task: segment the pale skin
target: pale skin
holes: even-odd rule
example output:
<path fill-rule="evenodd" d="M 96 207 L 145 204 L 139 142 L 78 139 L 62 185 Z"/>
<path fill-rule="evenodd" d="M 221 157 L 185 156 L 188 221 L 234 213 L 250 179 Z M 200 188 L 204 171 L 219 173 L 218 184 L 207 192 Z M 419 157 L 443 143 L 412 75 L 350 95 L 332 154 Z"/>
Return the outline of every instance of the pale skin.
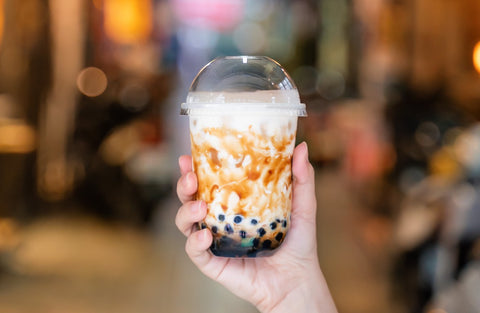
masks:
<path fill-rule="evenodd" d="M 308 149 L 306 144 L 302 143 L 295 148 L 292 161 L 293 183 L 293 192 L 291 222 L 291 227 L 285 240 L 274 256 L 255 258 L 223 258 L 214 256 L 209 250 L 213 238 L 209 229 L 197 230 L 196 224 L 206 216 L 207 204 L 203 201 L 195 201 L 194 197 L 197 190 L 197 179 L 195 174 L 192 170 L 192 161 L 190 156 L 180 156 L 179 161 L 181 175 L 177 184 L 177 194 L 182 204 L 176 215 L 176 224 L 180 231 L 187 237 L 186 246 L 186 252 L 195 265 L 207 276 L 223 285 L 233 293 L 251 303 L 262 313 L 321 313 L 337 313 L 335 306 L 320 268 L 317 256 L 316 227 L 316 208 L 317 204 L 315 196 L 314 171 L 308 159 Z"/>

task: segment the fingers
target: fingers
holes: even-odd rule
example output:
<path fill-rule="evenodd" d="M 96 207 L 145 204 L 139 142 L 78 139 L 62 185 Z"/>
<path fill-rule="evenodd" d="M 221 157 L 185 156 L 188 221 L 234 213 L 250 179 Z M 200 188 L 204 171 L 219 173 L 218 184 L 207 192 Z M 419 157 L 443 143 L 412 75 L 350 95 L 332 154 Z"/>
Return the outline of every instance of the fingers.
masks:
<path fill-rule="evenodd" d="M 315 220 L 316 210 L 315 183 L 314 170 L 308 159 L 308 149 L 307 145 L 304 141 L 294 149 L 292 168 L 293 174 L 293 193 L 292 214 L 299 215 L 309 220 Z"/>
<path fill-rule="evenodd" d="M 197 182 L 196 175 L 192 171 L 192 160 L 191 156 L 184 155 L 179 157 L 179 161 L 178 159 L 181 175 L 182 175 L 179 180 L 177 184 L 177 194 L 181 202 L 184 203 L 193 199 L 197 189 Z"/>
<path fill-rule="evenodd" d="M 196 176 L 193 172 L 189 172 L 184 175 L 181 176 L 177 183 L 177 193 L 179 200 L 183 203 L 194 200 L 195 194 L 197 190 L 197 180 Z"/>
<path fill-rule="evenodd" d="M 178 161 L 179 163 L 180 170 L 182 175 L 186 174 L 188 172 L 192 171 L 192 160 L 191 156 L 185 155 L 181 155 L 183 156 L 180 156 Z"/>
<path fill-rule="evenodd" d="M 191 157 L 184 155 L 179 158 L 179 165 L 182 176 L 180 178 L 177 183 L 177 193 L 179 200 L 183 203 L 193 200 L 198 187 L 196 175 L 192 171 L 192 166 Z"/>
<path fill-rule="evenodd" d="M 190 235 L 187 240 L 185 248 L 188 255 L 194 264 L 208 276 L 210 276 L 212 268 L 208 265 L 211 263 L 213 256 L 208 250 L 212 243 L 213 237 L 211 233 L 208 229 L 202 229 Z"/>
<path fill-rule="evenodd" d="M 208 229 L 203 229 L 196 231 L 194 225 L 205 217 L 206 213 L 206 203 L 203 201 L 191 201 L 181 207 L 177 214 L 176 223 L 178 228 L 188 237 L 186 242 L 185 249 L 187 254 L 192 261 L 203 273 L 209 277 L 214 278 L 223 267 L 218 266 L 219 261 L 209 251 L 213 238 L 211 231 Z"/>
<path fill-rule="evenodd" d="M 196 228 L 195 225 L 199 222 L 204 219 L 207 213 L 207 204 L 203 201 L 190 201 L 182 205 L 178 211 L 175 219 L 175 223 L 178 229 L 186 236 L 189 237 Z"/>
<path fill-rule="evenodd" d="M 313 186 L 314 182 L 314 173 L 313 168 L 309 161 L 308 156 L 308 148 L 306 142 L 303 142 L 294 149 L 292 169 L 294 178 L 298 184 L 305 185 Z"/>
<path fill-rule="evenodd" d="M 207 204 L 203 201 L 192 201 L 198 188 L 196 175 L 192 172 L 192 160 L 190 156 L 181 156 L 179 159 L 179 164 L 181 176 L 177 184 L 177 193 L 180 200 L 183 204 L 178 211 L 176 217 L 175 222 L 180 231 L 188 237 L 185 248 L 188 255 L 194 264 L 207 276 L 213 278 L 217 277 L 218 273 L 222 271 L 224 267 L 222 263 L 226 263 L 225 259 L 215 258 L 208 250 L 212 243 L 213 239 L 211 232 L 207 229 L 197 231 L 195 225 L 204 219 L 207 213 Z"/>

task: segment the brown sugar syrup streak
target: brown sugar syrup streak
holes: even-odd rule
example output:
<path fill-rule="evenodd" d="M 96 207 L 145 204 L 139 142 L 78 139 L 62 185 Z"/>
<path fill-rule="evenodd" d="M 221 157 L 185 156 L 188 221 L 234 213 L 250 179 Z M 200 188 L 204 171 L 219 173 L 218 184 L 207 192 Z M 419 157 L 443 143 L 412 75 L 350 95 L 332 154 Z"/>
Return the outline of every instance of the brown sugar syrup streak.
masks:
<path fill-rule="evenodd" d="M 191 135 L 192 147 L 193 167 L 198 177 L 198 185 L 197 198 L 205 201 L 209 207 L 207 219 L 218 220 L 214 210 L 210 206 L 216 202 L 227 216 L 238 215 L 245 217 L 254 217 L 259 219 L 259 226 L 267 227 L 272 222 L 279 219 L 288 221 L 291 204 L 291 186 L 292 182 L 291 167 L 291 148 L 294 143 L 295 135 L 285 129 L 282 136 L 268 136 L 254 132 L 250 127 L 248 131 L 241 131 L 224 127 L 218 128 L 212 127 L 203 129 L 199 133 Z M 273 238 L 281 231 L 277 230 L 267 234 L 269 238 Z M 215 137 L 214 147 L 211 140 L 204 140 L 206 136 Z M 236 225 L 232 225 L 237 231 L 241 228 Z M 222 234 L 220 229 L 218 236 Z"/>

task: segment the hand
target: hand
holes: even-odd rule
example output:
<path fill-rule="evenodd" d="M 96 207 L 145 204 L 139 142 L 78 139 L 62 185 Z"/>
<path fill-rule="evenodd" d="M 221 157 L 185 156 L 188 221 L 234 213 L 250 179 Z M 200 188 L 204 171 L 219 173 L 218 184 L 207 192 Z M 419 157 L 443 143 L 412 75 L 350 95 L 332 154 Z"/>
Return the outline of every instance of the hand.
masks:
<path fill-rule="evenodd" d="M 216 257 L 208 250 L 214 239 L 209 229 L 197 230 L 196 224 L 206 216 L 207 204 L 203 201 L 193 201 L 197 188 L 197 181 L 196 176 L 192 171 L 192 161 L 190 156 L 180 156 L 179 161 L 181 175 L 177 185 L 177 193 L 182 204 L 176 216 L 176 224 L 180 231 L 188 237 L 186 244 L 186 252 L 196 266 L 207 276 L 223 285 L 236 295 L 252 303 L 262 312 L 266 313 L 281 312 L 302 312 L 309 313 L 320 312 L 324 313 L 337 312 L 322 274 L 318 263 L 316 237 L 316 204 L 314 180 L 314 170 L 308 160 L 308 151 L 306 143 L 302 143 L 294 149 L 292 168 L 293 174 L 293 197 L 292 202 L 291 225 L 285 240 L 272 257 L 249 258 L 241 259 Z"/>

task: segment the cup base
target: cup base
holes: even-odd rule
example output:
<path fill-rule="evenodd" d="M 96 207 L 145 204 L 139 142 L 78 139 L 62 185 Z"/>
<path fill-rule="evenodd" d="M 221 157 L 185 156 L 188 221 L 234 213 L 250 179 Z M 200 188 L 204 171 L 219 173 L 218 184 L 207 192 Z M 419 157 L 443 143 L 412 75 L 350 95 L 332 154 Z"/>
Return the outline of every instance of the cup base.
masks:
<path fill-rule="evenodd" d="M 211 252 L 216 256 L 220 257 L 241 258 L 246 258 L 267 257 L 273 255 L 278 247 L 278 245 L 273 247 L 270 240 L 266 240 L 261 243 L 256 238 L 252 238 L 244 240 L 240 242 L 226 236 L 223 236 L 215 238 L 214 236 L 213 242 L 210 248 Z"/>

